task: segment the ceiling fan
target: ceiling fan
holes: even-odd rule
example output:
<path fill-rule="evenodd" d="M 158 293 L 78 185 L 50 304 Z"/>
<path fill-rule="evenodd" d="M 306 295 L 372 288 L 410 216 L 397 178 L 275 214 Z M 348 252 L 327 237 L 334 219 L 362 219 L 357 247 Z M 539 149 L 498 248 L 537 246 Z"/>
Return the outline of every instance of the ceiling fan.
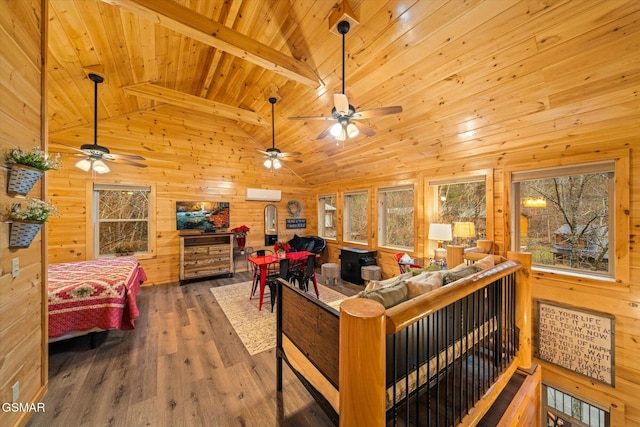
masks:
<path fill-rule="evenodd" d="M 353 138 L 357 136 L 361 130 L 365 135 L 370 136 L 375 135 L 375 131 L 369 127 L 361 123 L 356 125 L 355 121 L 365 119 L 395 114 L 402 112 L 402 106 L 393 106 L 376 108 L 357 112 L 355 108 L 349 102 L 345 93 L 345 35 L 350 31 L 350 25 L 348 21 L 340 21 L 337 25 L 337 30 L 342 36 L 342 93 L 334 94 L 334 106 L 331 111 L 331 116 L 303 116 L 289 117 L 290 120 L 320 120 L 335 121 L 335 123 L 320 133 L 316 139 L 321 139 L 330 134 L 335 137 L 337 141 L 344 141 L 348 138 Z"/>
<path fill-rule="evenodd" d="M 301 160 L 297 159 L 287 159 L 287 157 L 298 155 L 302 154 L 298 152 L 292 152 L 286 153 L 275 147 L 275 135 L 274 106 L 277 101 L 276 97 L 270 97 L 269 100 L 272 106 L 272 147 L 265 150 L 256 150 L 264 155 L 265 159 L 263 165 L 273 171 L 282 167 L 281 161 L 291 161 L 301 163 Z"/>
<path fill-rule="evenodd" d="M 86 172 L 91 170 L 100 174 L 107 173 L 111 170 L 103 160 L 118 162 L 141 168 L 147 167 L 147 165 L 133 161 L 136 160 L 146 160 L 142 156 L 127 154 L 119 154 L 111 153 L 109 149 L 103 146 L 97 145 L 97 123 L 98 95 L 98 85 L 104 81 L 103 77 L 93 73 L 89 73 L 87 77 L 94 82 L 94 140 L 93 144 L 84 144 L 79 148 L 66 145 L 58 142 L 52 141 L 59 145 L 61 145 L 83 153 L 78 155 L 86 156 L 86 158 L 79 161 L 75 166 Z"/>

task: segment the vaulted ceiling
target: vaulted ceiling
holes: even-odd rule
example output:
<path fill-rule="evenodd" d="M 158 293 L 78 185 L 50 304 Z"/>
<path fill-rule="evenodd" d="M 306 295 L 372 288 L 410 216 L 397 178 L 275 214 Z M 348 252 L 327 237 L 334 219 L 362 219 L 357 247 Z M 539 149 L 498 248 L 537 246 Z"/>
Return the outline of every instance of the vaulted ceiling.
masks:
<path fill-rule="evenodd" d="M 101 123 L 151 111 L 188 112 L 235 124 L 252 139 L 246 153 L 271 146 L 271 108 L 268 97 L 278 97 L 275 120 L 276 146 L 284 151 L 299 151 L 302 162 L 286 165 L 310 185 L 339 179 L 363 179 L 375 172 L 400 173 L 454 161 L 468 161 L 469 169 L 477 159 L 500 158 L 505 153 L 531 152 L 555 144 L 594 144 L 616 135 L 637 134 L 639 74 L 640 2 L 633 0 L 454 0 L 408 1 L 356 0 L 340 1 L 318 0 L 49 0 L 48 111 L 51 137 L 76 129 L 91 128 L 93 121 L 93 87 L 86 74 L 94 71 L 104 76 L 98 112 Z M 377 133 L 371 137 L 362 134 L 339 145 L 331 138 L 315 139 L 330 123 L 323 121 L 291 121 L 290 116 L 330 115 L 334 94 L 342 90 L 341 38 L 333 24 L 346 14 L 354 23 L 346 38 L 346 95 L 358 110 L 401 104 L 403 113 L 361 121 Z"/>

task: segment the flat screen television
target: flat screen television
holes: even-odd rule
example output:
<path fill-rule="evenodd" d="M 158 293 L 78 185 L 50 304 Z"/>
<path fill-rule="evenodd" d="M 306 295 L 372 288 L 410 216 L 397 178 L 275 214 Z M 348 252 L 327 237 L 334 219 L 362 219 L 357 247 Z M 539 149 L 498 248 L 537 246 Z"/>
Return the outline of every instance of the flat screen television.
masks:
<path fill-rule="evenodd" d="M 195 230 L 210 231 L 229 229 L 230 220 L 229 222 L 230 215 L 229 202 L 191 201 L 176 201 L 176 218 L 177 230 Z"/>

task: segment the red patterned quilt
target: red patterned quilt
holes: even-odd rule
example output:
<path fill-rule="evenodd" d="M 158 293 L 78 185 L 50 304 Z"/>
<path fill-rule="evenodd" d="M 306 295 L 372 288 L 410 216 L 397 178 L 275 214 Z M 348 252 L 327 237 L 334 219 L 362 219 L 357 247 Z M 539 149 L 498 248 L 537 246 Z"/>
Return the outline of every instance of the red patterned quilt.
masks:
<path fill-rule="evenodd" d="M 102 259 L 71 263 L 52 264 L 48 268 L 49 338 L 57 337 L 72 331 L 84 331 L 92 328 L 129 330 L 135 327 L 134 321 L 139 315 L 136 298 L 140 286 L 147 278 L 137 259 L 132 257 L 118 257 L 110 259 Z"/>

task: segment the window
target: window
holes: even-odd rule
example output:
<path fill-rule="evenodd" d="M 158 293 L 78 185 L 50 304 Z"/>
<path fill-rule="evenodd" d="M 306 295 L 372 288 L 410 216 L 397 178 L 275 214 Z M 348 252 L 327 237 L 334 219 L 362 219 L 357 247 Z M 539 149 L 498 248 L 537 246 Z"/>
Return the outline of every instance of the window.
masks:
<path fill-rule="evenodd" d="M 487 235 L 487 218 L 486 183 L 483 176 L 480 181 L 467 180 L 459 182 L 446 181 L 429 183 L 432 189 L 432 193 L 436 199 L 434 203 L 437 207 L 431 216 L 431 223 L 438 223 L 451 224 L 453 232 L 453 244 L 469 247 L 476 246 L 476 239 L 485 239 Z"/>
<path fill-rule="evenodd" d="M 397 187 L 395 188 L 384 188 L 378 190 L 378 223 L 379 245 L 412 251 L 414 244 L 414 192 L 413 187 Z"/>
<path fill-rule="evenodd" d="M 609 427 L 610 423 L 609 412 L 551 387 L 543 384 L 543 401 L 546 424 L 549 427 L 569 427 L 573 426 L 580 427 Z"/>
<path fill-rule="evenodd" d="M 343 240 L 345 241 L 368 244 L 368 194 L 365 190 L 361 192 L 347 193 L 344 196 L 344 233 Z"/>
<path fill-rule="evenodd" d="M 613 275 L 613 260 L 609 258 L 609 248 L 615 247 L 613 241 L 614 233 L 609 233 L 610 225 L 613 225 L 613 210 L 611 206 L 613 200 L 614 168 L 613 162 L 523 172 L 512 173 L 514 207 L 513 218 L 513 247 L 531 253 L 534 265 L 548 268 L 593 273 L 601 275 Z"/>
<path fill-rule="evenodd" d="M 318 200 L 318 232 L 320 237 L 334 239 L 336 238 L 336 195 L 328 195 L 324 196 L 320 196 Z"/>
<path fill-rule="evenodd" d="M 98 256 L 106 256 L 115 254 L 117 247 L 125 244 L 133 248 L 135 253 L 151 253 L 150 235 L 150 210 L 151 188 L 147 186 L 141 186 L 94 183 L 94 211 L 94 253 Z"/>

